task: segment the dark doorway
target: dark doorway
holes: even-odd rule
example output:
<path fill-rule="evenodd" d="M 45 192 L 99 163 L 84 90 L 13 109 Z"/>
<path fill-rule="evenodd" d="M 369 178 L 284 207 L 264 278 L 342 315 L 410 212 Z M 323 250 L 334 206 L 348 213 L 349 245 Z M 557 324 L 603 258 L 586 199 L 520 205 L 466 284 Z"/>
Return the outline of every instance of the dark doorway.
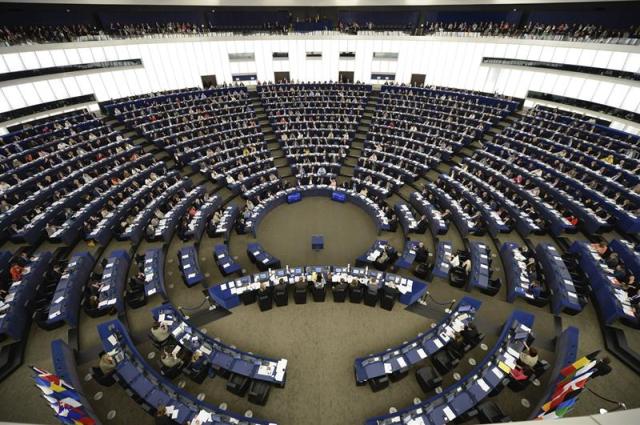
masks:
<path fill-rule="evenodd" d="M 423 86 L 424 84 L 426 75 L 424 74 L 412 74 L 411 79 L 411 86 Z"/>
<path fill-rule="evenodd" d="M 215 75 L 203 75 L 202 77 L 201 75 L 203 89 L 206 89 L 217 86 L 217 80 Z"/>
<path fill-rule="evenodd" d="M 339 71 L 339 81 L 345 83 L 353 83 L 354 77 L 354 72 L 346 71 Z"/>
<path fill-rule="evenodd" d="M 289 82 L 290 78 L 290 76 L 289 72 L 274 72 L 274 76 L 275 82 Z"/>

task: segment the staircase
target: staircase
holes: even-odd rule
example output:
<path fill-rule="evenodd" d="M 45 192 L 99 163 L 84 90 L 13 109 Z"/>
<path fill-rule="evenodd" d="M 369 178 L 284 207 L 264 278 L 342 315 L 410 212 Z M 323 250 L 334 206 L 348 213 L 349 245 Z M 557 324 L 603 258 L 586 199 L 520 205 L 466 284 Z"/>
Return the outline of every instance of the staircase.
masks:
<path fill-rule="evenodd" d="M 362 154 L 364 143 L 367 137 L 373 117 L 377 107 L 380 92 L 379 88 L 374 87 L 369 96 L 363 115 L 361 119 L 354 138 L 351 144 L 349 152 L 342 165 L 339 175 L 345 177 L 353 177 L 353 170 Z"/>
<path fill-rule="evenodd" d="M 290 184 L 295 184 L 296 179 L 294 177 L 285 153 L 282 149 L 268 118 L 267 114 L 263 106 L 257 91 L 254 87 L 249 87 L 248 92 L 250 106 L 255 110 L 258 122 L 268 149 L 273 159 L 279 178 L 288 180 Z"/>

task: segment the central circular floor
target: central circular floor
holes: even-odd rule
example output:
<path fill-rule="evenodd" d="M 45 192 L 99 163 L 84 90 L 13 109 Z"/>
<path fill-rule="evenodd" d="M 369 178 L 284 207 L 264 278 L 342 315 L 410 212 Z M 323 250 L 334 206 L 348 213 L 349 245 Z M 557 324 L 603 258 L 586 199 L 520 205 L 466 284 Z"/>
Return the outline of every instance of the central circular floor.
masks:
<path fill-rule="evenodd" d="M 308 197 L 297 203 L 278 206 L 263 219 L 258 229 L 257 238 L 266 251 L 279 258 L 283 265 L 296 265 L 305 264 L 332 265 L 353 264 L 356 258 L 367 250 L 377 238 L 377 228 L 372 218 L 361 208 L 348 202 L 342 203 L 336 202 L 324 197 Z M 311 237 L 314 233 L 324 235 L 324 249 L 317 251 L 311 250 Z"/>

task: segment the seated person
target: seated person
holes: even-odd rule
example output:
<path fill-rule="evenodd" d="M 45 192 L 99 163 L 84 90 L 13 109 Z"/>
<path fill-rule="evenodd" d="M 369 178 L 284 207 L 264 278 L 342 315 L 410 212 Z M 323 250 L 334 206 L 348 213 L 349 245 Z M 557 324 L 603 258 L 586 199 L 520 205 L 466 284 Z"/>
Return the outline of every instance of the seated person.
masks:
<path fill-rule="evenodd" d="M 471 270 L 471 262 L 470 258 L 469 258 L 464 261 L 463 260 L 462 266 L 465 271 L 465 272 L 468 276 Z"/>
<path fill-rule="evenodd" d="M 198 374 L 202 372 L 208 368 L 208 360 L 202 351 L 196 350 L 192 355 L 189 362 L 188 367 L 194 374 Z"/>
<path fill-rule="evenodd" d="M 315 288 L 323 288 L 325 284 L 323 277 L 321 273 L 313 272 L 312 275 L 312 281 Z"/>
<path fill-rule="evenodd" d="M 349 286 L 354 289 L 357 289 L 360 285 L 360 279 L 358 278 L 349 276 L 348 281 Z"/>
<path fill-rule="evenodd" d="M 480 336 L 480 335 L 474 323 L 466 323 L 464 329 L 460 333 L 464 340 L 466 344 L 471 344 L 471 345 L 475 344 Z"/>
<path fill-rule="evenodd" d="M 171 334 L 167 325 L 165 322 L 154 322 L 150 330 L 151 337 L 158 343 L 163 343 L 168 340 Z"/>
<path fill-rule="evenodd" d="M 391 249 L 389 245 L 385 245 L 382 251 L 378 257 L 375 261 L 378 264 L 382 266 L 386 265 L 391 259 Z"/>
<path fill-rule="evenodd" d="M 427 261 L 428 257 L 428 251 L 425 246 L 423 242 L 419 242 L 417 247 L 416 250 L 416 254 L 415 261 L 419 263 L 423 263 Z"/>
<path fill-rule="evenodd" d="M 422 215 L 416 224 L 416 232 L 419 233 L 425 233 L 427 229 L 428 221 L 425 215 Z"/>
<path fill-rule="evenodd" d="M 538 280 L 532 280 L 529 286 L 528 291 L 528 292 L 536 298 L 545 298 L 547 295 L 547 293 L 544 289 L 541 284 Z"/>
<path fill-rule="evenodd" d="M 98 366 L 103 375 L 107 376 L 111 374 L 115 371 L 117 365 L 115 359 L 110 355 L 106 353 L 101 353 Z"/>
<path fill-rule="evenodd" d="M 341 279 L 337 284 L 334 284 L 332 289 L 335 291 L 338 290 L 344 290 L 346 289 L 348 285 L 346 280 L 345 279 Z"/>
<path fill-rule="evenodd" d="M 536 349 L 525 344 L 525 351 L 521 352 L 518 361 L 517 359 L 517 364 L 522 368 L 526 375 L 530 375 L 538 361 L 539 357 Z"/>
<path fill-rule="evenodd" d="M 602 241 L 596 244 L 591 244 L 591 245 L 602 258 L 606 260 L 611 254 L 612 252 L 608 247 L 608 245 L 606 241 Z"/>
<path fill-rule="evenodd" d="M 4 292 L 0 294 L 0 315 L 4 314 L 5 313 L 10 309 L 11 305 L 11 304 L 5 302 L 6 292 L 5 294 Z"/>
<path fill-rule="evenodd" d="M 24 267 L 20 264 L 16 262 L 11 267 L 9 271 L 10 273 L 11 279 L 14 283 L 21 280 L 24 269 Z"/>
<path fill-rule="evenodd" d="M 174 421 L 168 414 L 165 406 L 163 405 L 162 405 L 157 408 L 155 416 L 155 424 L 158 425 L 171 425 L 178 424 L 178 422 Z"/>
<path fill-rule="evenodd" d="M 269 283 L 267 282 L 262 282 L 260 283 L 259 292 L 264 293 L 268 291 L 269 287 Z"/>
<path fill-rule="evenodd" d="M 145 282 L 145 275 L 143 271 L 140 271 L 136 276 L 131 278 L 129 282 L 129 286 L 131 290 L 135 292 L 139 291 L 144 290 Z"/>
<path fill-rule="evenodd" d="M 612 371 L 610 364 L 610 359 L 607 355 L 601 359 L 597 360 L 593 368 L 594 371 L 590 378 L 594 378 L 600 376 L 604 376 L 608 374 Z"/>
<path fill-rule="evenodd" d="M 176 346 L 170 345 L 164 348 L 162 352 L 160 357 L 160 361 L 164 367 L 169 368 L 179 367 L 183 365 L 183 361 L 174 354 L 174 349 L 175 351 Z"/>

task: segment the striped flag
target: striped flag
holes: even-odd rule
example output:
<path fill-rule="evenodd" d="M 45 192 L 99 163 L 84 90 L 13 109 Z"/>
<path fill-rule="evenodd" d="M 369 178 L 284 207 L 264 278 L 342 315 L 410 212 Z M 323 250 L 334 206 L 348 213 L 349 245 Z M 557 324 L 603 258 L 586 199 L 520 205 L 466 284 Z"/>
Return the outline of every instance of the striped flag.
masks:
<path fill-rule="evenodd" d="M 76 391 L 74 387 L 68 384 L 58 376 L 36 367 L 31 367 L 35 373 L 33 377 L 35 384 L 42 392 L 44 398 L 55 413 L 56 418 L 62 423 L 66 425 L 95 425 L 96 421 L 87 414 L 80 399 L 80 394 Z"/>
<path fill-rule="evenodd" d="M 537 419 L 556 419 L 565 416 L 574 406 L 579 395 L 585 387 L 589 379 L 593 373 L 597 355 L 599 350 L 577 360 L 560 371 L 560 375 L 561 379 L 556 383 L 555 389 L 550 398 L 542 407 Z"/>

